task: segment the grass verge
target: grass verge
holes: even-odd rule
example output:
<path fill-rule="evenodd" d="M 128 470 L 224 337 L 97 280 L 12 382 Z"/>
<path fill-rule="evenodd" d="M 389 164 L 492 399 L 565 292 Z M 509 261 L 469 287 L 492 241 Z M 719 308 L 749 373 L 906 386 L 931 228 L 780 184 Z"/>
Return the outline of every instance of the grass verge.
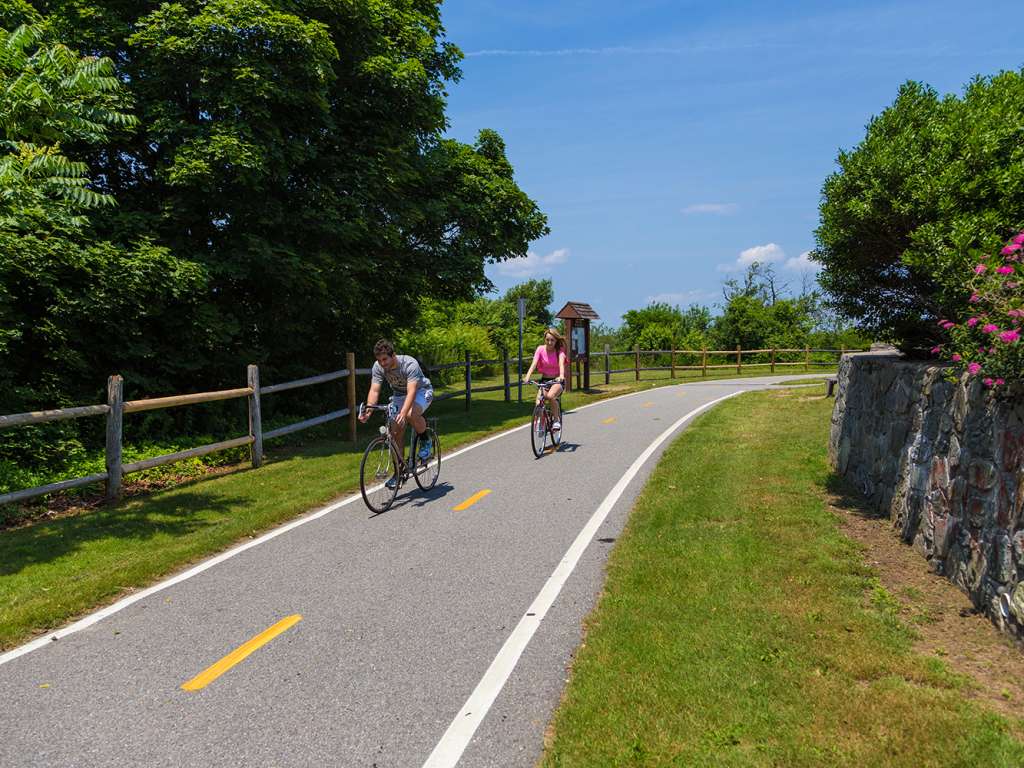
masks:
<path fill-rule="evenodd" d="M 943 662 L 912 651 L 913 630 L 899 619 L 896 602 L 864 564 L 860 548 L 842 535 L 825 499 L 830 475 L 825 455 L 831 400 L 798 392 L 775 391 L 734 398 L 699 418 L 666 452 L 637 503 L 625 531 L 610 557 L 605 592 L 591 617 L 563 700 L 550 728 L 543 766 L 649 765 L 756 766 L 1018 766 L 1024 763 L 1024 746 L 1013 737 L 1024 730 L 1024 721 L 1005 719 L 965 698 L 972 682 L 951 672 Z"/>

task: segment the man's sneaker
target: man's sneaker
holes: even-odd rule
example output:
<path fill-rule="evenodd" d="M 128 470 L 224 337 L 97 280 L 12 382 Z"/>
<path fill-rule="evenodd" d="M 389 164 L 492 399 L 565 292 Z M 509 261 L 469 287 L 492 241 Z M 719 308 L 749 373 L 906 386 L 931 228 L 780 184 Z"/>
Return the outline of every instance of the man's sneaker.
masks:
<path fill-rule="evenodd" d="M 419 460 L 426 461 L 431 457 L 432 449 L 432 443 L 430 438 L 426 437 L 421 440 L 419 445 L 419 449 L 417 453 Z"/>
<path fill-rule="evenodd" d="M 555 421 L 553 422 L 552 427 L 552 432 L 556 432 L 560 431 L 561 427 L 560 421 Z"/>
<path fill-rule="evenodd" d="M 389 490 L 394 490 L 398 483 L 398 475 L 396 474 L 391 477 L 385 484 L 385 487 Z"/>

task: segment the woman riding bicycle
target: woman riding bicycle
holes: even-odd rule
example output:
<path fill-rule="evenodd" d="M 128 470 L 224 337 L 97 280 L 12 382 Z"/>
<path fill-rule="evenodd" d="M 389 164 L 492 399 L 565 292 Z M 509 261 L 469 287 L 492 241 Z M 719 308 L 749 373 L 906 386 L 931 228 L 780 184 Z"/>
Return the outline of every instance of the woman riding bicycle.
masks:
<path fill-rule="evenodd" d="M 549 327 L 545 332 L 544 343 L 536 348 L 531 366 L 523 378 L 524 382 L 528 382 L 535 369 L 541 374 L 541 384 L 549 385 L 538 390 L 537 404 L 540 404 L 542 396 L 548 400 L 554 419 L 552 430 L 558 432 L 561 428 L 560 420 L 561 416 L 558 398 L 563 389 L 567 361 L 565 340 L 557 330 Z"/>

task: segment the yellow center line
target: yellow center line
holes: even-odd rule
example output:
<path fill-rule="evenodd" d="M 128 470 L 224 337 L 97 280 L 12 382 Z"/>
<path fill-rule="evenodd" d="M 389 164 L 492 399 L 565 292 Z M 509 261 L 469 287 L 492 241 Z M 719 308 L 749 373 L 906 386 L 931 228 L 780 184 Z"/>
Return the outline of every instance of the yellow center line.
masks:
<path fill-rule="evenodd" d="M 472 496 L 457 506 L 453 508 L 453 511 L 463 511 L 467 509 L 484 497 L 491 493 L 491 489 L 483 489 Z"/>
<path fill-rule="evenodd" d="M 650 401 L 648 402 L 643 403 L 642 407 L 646 408 L 655 406 L 655 403 Z"/>
<path fill-rule="evenodd" d="M 287 617 L 278 622 L 249 640 L 193 678 L 180 686 L 187 691 L 197 691 L 208 685 L 259 648 L 303 619 L 301 615 L 296 614 Z"/>
<path fill-rule="evenodd" d="M 615 422 L 616 421 L 616 417 L 610 417 L 605 419 L 601 422 L 604 424 L 611 424 Z"/>

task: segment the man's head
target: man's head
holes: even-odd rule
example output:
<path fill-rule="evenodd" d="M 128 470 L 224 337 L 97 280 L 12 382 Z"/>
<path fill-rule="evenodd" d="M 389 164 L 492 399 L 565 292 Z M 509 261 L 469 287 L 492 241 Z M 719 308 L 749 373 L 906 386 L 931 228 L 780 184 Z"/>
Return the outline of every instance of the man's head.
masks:
<path fill-rule="evenodd" d="M 397 361 L 393 344 L 389 341 L 385 339 L 381 339 L 375 345 L 373 351 L 376 361 L 385 369 L 389 369 L 397 365 Z"/>

